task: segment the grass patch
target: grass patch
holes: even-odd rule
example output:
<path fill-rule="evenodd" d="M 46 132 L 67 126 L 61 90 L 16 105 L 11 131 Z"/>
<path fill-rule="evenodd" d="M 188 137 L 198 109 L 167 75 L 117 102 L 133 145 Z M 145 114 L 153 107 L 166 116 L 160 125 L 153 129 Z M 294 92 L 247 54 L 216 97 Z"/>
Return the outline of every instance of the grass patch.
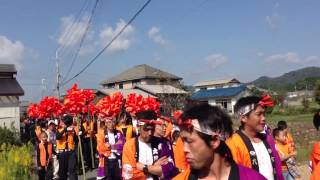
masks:
<path fill-rule="evenodd" d="M 268 123 L 275 124 L 279 121 L 281 120 L 286 121 L 289 123 L 296 122 L 307 123 L 311 123 L 312 125 L 313 115 L 314 114 L 308 113 L 310 114 L 306 114 L 290 115 L 272 115 L 274 114 L 267 115 L 267 119 Z"/>

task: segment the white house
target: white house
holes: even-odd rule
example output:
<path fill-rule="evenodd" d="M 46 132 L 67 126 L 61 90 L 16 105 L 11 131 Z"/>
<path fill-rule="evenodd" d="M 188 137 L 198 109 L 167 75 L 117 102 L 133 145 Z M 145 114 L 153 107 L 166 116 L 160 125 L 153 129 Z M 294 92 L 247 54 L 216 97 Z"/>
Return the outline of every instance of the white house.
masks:
<path fill-rule="evenodd" d="M 23 90 L 19 84 L 16 79 L 17 70 L 13 64 L 0 64 L 0 126 L 4 126 L 11 127 L 11 123 L 18 131 L 20 128 L 20 119 L 19 100 L 19 96 L 23 96 L 24 95 L 24 91 Z"/>
<path fill-rule="evenodd" d="M 145 64 L 141 64 L 143 65 L 138 65 L 128 69 L 125 71 L 102 82 L 103 89 L 99 89 L 99 93 L 106 95 L 112 94 L 114 92 L 120 92 L 126 96 L 127 94 L 134 93 L 140 94 L 147 98 L 149 96 L 158 98 L 161 95 L 183 95 L 187 94 L 187 92 L 179 88 L 180 82 L 182 78 L 172 74 L 150 66 Z"/>
<path fill-rule="evenodd" d="M 220 80 L 198 82 L 194 86 L 196 90 L 195 91 L 190 98 L 191 100 L 202 101 L 206 102 L 211 105 L 219 106 L 227 112 L 231 114 L 235 113 L 234 112 L 234 106 L 238 99 L 242 97 L 250 95 L 250 92 L 246 85 L 240 83 L 237 79 L 233 78 L 232 79 Z"/>

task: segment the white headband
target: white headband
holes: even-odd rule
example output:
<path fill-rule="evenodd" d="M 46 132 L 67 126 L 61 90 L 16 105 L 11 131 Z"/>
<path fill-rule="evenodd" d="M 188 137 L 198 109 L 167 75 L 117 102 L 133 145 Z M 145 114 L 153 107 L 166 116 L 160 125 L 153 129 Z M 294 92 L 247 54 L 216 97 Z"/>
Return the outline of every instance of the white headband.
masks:
<path fill-rule="evenodd" d="M 226 140 L 226 136 L 218 132 L 213 132 L 210 128 L 206 127 L 200 126 L 198 119 L 192 119 L 191 122 L 192 125 L 194 130 L 195 130 L 202 133 L 212 136 L 217 136 L 221 139 L 220 140 L 224 141 Z"/>
<path fill-rule="evenodd" d="M 242 116 L 247 114 L 253 110 L 254 110 L 254 109 L 256 105 L 254 104 L 251 104 L 244 106 L 239 109 L 237 113 L 239 116 Z"/>

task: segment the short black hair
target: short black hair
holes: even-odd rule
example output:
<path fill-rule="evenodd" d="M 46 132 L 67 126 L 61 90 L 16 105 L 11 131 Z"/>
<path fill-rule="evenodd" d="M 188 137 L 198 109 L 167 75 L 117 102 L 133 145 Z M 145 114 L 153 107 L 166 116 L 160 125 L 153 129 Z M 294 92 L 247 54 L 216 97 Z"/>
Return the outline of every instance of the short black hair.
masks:
<path fill-rule="evenodd" d="M 272 133 L 274 138 L 278 136 L 281 131 L 283 131 L 283 129 L 278 127 L 274 129 L 273 129 Z"/>
<path fill-rule="evenodd" d="M 137 119 L 140 120 L 138 119 L 149 120 L 155 120 L 157 119 L 157 115 L 155 111 L 149 110 L 145 110 L 147 111 L 141 111 L 137 113 L 136 114 Z"/>
<path fill-rule="evenodd" d="M 47 126 L 47 121 L 43 120 L 40 120 L 39 125 L 41 128 L 46 128 Z"/>
<path fill-rule="evenodd" d="M 246 96 L 248 97 L 243 97 L 239 99 L 236 103 L 234 107 L 234 110 L 237 114 L 241 108 L 248 105 L 253 104 L 258 104 L 259 102 L 262 98 L 257 96 Z"/>
<path fill-rule="evenodd" d="M 172 133 L 172 141 L 175 142 L 180 136 L 180 131 L 176 130 Z"/>
<path fill-rule="evenodd" d="M 277 127 L 283 129 L 287 129 L 288 126 L 287 125 L 286 121 L 280 121 L 277 123 Z"/>
<path fill-rule="evenodd" d="M 125 121 L 125 125 L 132 125 L 132 115 L 131 117 L 130 113 L 126 112 L 122 112 L 120 115 L 120 119 L 122 119 L 122 118 L 126 118 Z M 120 123 L 118 122 L 121 120 L 117 121 L 117 123 Z"/>
<path fill-rule="evenodd" d="M 67 115 L 63 117 L 63 121 L 66 126 L 71 126 L 73 122 L 73 117 L 69 115 Z"/>
<path fill-rule="evenodd" d="M 227 138 L 232 135 L 233 131 L 232 126 L 232 122 L 230 116 L 227 114 L 220 108 L 216 106 L 211 106 L 208 104 L 199 104 L 201 105 L 196 105 L 184 111 L 184 112 L 181 117 L 183 122 L 189 119 L 197 119 L 199 122 L 200 126 L 206 127 L 210 128 L 213 132 L 218 132 L 222 134 Z M 225 157 L 227 161 L 232 162 L 233 162 L 232 157 L 231 151 L 225 143 L 224 141 L 221 141 L 219 146 L 216 151 L 219 154 L 223 157 Z M 210 147 L 210 143 L 212 139 L 212 136 L 199 132 L 197 132 L 201 139 L 203 139 L 208 147 Z M 184 130 L 183 126 L 181 130 Z"/>

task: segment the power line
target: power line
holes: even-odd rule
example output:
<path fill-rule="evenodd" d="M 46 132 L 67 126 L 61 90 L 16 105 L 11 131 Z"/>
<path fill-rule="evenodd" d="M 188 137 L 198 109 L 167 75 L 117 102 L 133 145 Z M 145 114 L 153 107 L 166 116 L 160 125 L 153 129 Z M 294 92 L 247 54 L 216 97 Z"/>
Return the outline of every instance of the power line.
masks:
<path fill-rule="evenodd" d="M 84 33 L 83 32 L 83 36 L 81 38 L 79 46 L 74 56 L 71 64 L 65 76 L 62 81 L 65 81 L 68 77 L 73 67 L 76 60 L 81 49 L 84 42 L 84 40 L 87 34 L 91 23 L 93 18 L 93 16 L 97 7 L 97 5 L 99 1 L 100 0 L 96 0 L 95 3 L 95 4 L 92 10 L 88 21 L 87 26 Z"/>
<path fill-rule="evenodd" d="M 82 15 L 86 10 L 89 5 L 90 0 L 86 0 L 81 7 L 81 8 L 77 13 L 75 17 L 75 21 L 67 27 L 65 32 L 63 33 L 61 37 L 70 37 L 69 34 L 70 34 L 72 29 L 78 20 L 79 22 Z M 45 79 L 48 79 L 50 69 L 52 61 L 52 59 L 50 59 L 48 63 L 47 69 L 45 77 Z M 56 47 L 55 52 L 63 50 L 65 51 L 66 47 L 65 49 L 65 44 L 63 44 Z M 58 34 L 57 32 L 56 35 Z"/>
<path fill-rule="evenodd" d="M 84 68 L 71 78 L 61 84 L 61 86 L 63 86 L 71 81 L 77 77 L 81 74 L 95 61 L 96 61 L 99 56 L 115 41 L 123 32 L 136 18 L 147 6 L 151 1 L 152 0 L 148 0 L 134 15 L 128 22 L 112 39 L 105 47 L 101 50 L 100 51 Z"/>
<path fill-rule="evenodd" d="M 85 14 L 90 4 L 90 0 L 86 0 L 88 1 L 85 1 L 79 12 L 76 15 L 73 22 L 66 27 L 65 32 L 60 36 L 66 38 L 64 43 L 63 43 L 58 47 L 56 48 L 59 49 L 60 47 L 60 56 L 68 52 L 70 48 L 71 47 L 66 44 L 72 43 L 74 40 L 74 38 L 75 36 L 71 34 L 75 34 L 74 28 L 76 25 L 76 24 L 80 23 L 81 19 Z M 79 32 L 79 29 L 75 29 L 78 30 Z"/>

